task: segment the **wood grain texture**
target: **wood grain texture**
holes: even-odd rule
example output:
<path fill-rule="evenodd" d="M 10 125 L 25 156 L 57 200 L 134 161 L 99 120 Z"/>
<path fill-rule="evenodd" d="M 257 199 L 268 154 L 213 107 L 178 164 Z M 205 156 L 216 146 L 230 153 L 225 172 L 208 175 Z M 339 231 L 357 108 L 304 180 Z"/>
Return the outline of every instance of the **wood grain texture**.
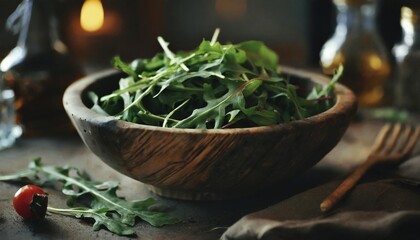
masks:
<path fill-rule="evenodd" d="M 149 185 L 150 189 L 160 195 L 181 199 L 194 199 L 201 200 L 239 198 L 272 187 L 310 168 L 326 155 L 338 142 L 344 133 L 356 111 L 357 106 L 354 94 L 340 83 L 335 86 L 336 103 L 332 108 L 318 115 L 302 120 L 272 126 L 236 129 L 199 130 L 191 129 L 169 129 L 130 123 L 97 114 L 89 109 L 85 100 L 86 92 L 90 90 L 106 92 L 115 87 L 122 74 L 113 70 L 108 70 L 82 79 L 71 85 L 64 94 L 63 103 L 70 118 L 87 147 L 108 165 L 122 173 Z M 283 72 L 304 79 L 304 81 L 324 84 L 330 79 L 324 76 L 305 71 L 282 67 Z"/>

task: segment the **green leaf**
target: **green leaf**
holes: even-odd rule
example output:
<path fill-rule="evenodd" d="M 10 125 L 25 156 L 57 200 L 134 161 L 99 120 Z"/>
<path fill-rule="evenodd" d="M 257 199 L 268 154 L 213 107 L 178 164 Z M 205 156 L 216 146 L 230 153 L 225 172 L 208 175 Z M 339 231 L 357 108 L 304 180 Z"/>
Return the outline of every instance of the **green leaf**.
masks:
<path fill-rule="evenodd" d="M 240 110 L 236 109 L 237 110 L 233 110 L 227 113 L 228 117 L 229 115 L 229 119 L 228 121 L 229 123 L 235 121 L 233 120 L 237 117 L 240 112 Z"/>
<path fill-rule="evenodd" d="M 249 60 L 257 66 L 266 68 L 275 71 L 278 66 L 278 57 L 276 53 L 267 47 L 264 43 L 257 41 L 247 41 L 242 43 L 238 44 L 238 48 L 246 52 L 246 55 Z"/>
<path fill-rule="evenodd" d="M 94 232 L 99 230 L 103 227 L 116 234 L 126 236 L 135 234 L 135 230 L 130 226 L 121 222 L 121 221 L 113 219 L 113 218 L 108 216 L 109 209 L 105 208 L 96 209 L 92 209 L 83 207 L 79 207 L 66 209 L 60 209 L 49 207 L 48 206 L 47 210 L 52 213 L 70 216 L 77 218 L 90 218 L 94 220 L 93 228 Z"/>
<path fill-rule="evenodd" d="M 278 112 L 274 111 L 262 110 L 264 111 L 256 111 L 248 117 L 252 120 L 252 121 L 261 126 L 267 126 L 276 124 L 278 121 L 280 117 Z"/>
<path fill-rule="evenodd" d="M 118 56 L 117 56 L 113 58 L 111 62 L 114 67 L 119 69 L 126 73 L 134 78 L 137 78 L 137 73 L 133 70 L 131 66 L 122 61 L 120 57 Z"/>
<path fill-rule="evenodd" d="M 228 106 L 232 104 L 231 98 L 237 93 L 238 89 L 234 83 L 228 86 L 229 88 L 227 93 L 220 97 L 216 97 L 214 93 L 216 89 L 214 89 L 209 85 L 204 86 L 204 99 L 208 104 L 204 107 L 195 109 L 190 116 L 180 121 L 173 126 L 176 128 L 203 128 L 208 122 L 214 121 L 213 128 L 220 128 L 221 126 L 220 117 L 224 118 L 225 114 L 225 110 Z M 220 115 L 221 112 L 224 115 Z"/>
<path fill-rule="evenodd" d="M 93 102 L 93 106 L 90 108 L 94 111 L 98 113 L 106 116 L 109 115 L 99 104 L 98 105 L 99 99 L 98 97 L 94 92 L 90 91 L 87 94 L 88 98 Z M 107 108 L 106 105 L 107 104 L 104 104 L 104 108 Z"/>
<path fill-rule="evenodd" d="M 307 96 L 307 99 L 315 99 L 328 96 L 330 94 L 331 94 L 335 84 L 339 80 L 343 73 L 344 69 L 342 65 L 340 65 L 338 69 L 336 71 L 331 80 L 328 84 L 321 87 L 322 86 L 317 86 L 313 88 L 311 93 Z"/>
<path fill-rule="evenodd" d="M 243 90 L 242 92 L 245 97 L 247 97 L 253 94 L 262 84 L 263 83 L 262 80 L 254 79 L 252 80 L 250 80 Z"/>

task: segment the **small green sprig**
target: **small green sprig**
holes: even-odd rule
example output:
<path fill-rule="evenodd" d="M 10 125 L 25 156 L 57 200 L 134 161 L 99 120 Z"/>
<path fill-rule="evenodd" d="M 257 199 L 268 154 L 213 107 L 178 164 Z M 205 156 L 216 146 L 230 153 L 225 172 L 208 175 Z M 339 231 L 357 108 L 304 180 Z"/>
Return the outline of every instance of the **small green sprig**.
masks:
<path fill-rule="evenodd" d="M 165 212 L 155 210 L 157 209 L 152 207 L 156 204 L 156 200 L 152 198 L 141 200 L 128 201 L 116 195 L 119 184 L 114 181 L 99 182 L 91 180 L 86 174 L 73 167 L 65 166 L 61 167 L 45 166 L 41 163 L 41 159 L 37 158 L 32 161 L 27 169 L 18 172 L 10 175 L 0 176 L 0 181 L 5 181 L 28 180 L 32 183 L 39 185 L 52 184 L 62 183 L 62 192 L 69 197 L 67 200 L 67 205 L 72 208 L 66 209 L 61 209 L 50 207 L 47 208 L 48 212 L 81 218 L 89 218 L 94 220 L 93 229 L 96 231 L 103 227 L 116 234 L 121 235 L 131 235 L 136 233 L 133 228 L 137 218 L 147 222 L 153 226 L 159 227 L 164 225 L 177 223 L 179 221 Z M 83 196 L 89 196 L 88 200 L 78 201 Z"/>

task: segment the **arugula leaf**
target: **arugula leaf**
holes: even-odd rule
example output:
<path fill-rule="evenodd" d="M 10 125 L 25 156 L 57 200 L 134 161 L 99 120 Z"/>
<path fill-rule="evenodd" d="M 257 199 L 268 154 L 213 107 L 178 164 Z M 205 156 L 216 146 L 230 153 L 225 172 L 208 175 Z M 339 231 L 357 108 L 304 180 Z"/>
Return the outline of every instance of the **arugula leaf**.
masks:
<path fill-rule="evenodd" d="M 327 85 L 314 87 L 312 91 L 308 96 L 307 99 L 315 99 L 327 96 L 332 90 L 335 84 L 339 79 L 342 75 L 344 71 L 344 68 L 341 64 L 338 69 L 335 72 L 329 84 Z"/>
<path fill-rule="evenodd" d="M 118 119 L 136 123 L 172 128 L 203 128 L 248 127 L 277 124 L 304 118 L 317 114 L 331 107 L 334 103 L 331 95 L 335 83 L 341 75 L 342 68 L 337 71 L 330 84 L 323 86 L 315 86 L 308 96 L 300 96 L 295 85 L 289 81 L 287 77 L 283 76 L 278 67 L 278 57 L 276 53 L 260 41 L 248 41 L 236 44 L 222 44 L 216 40 L 220 31 L 216 29 L 211 41 L 203 40 L 195 50 L 176 53 L 169 49 L 169 43 L 159 36 L 158 41 L 163 51 L 148 59 L 136 59 L 130 64 L 126 64 L 118 56 L 113 60 L 114 66 L 128 74 L 127 78 L 122 78 L 118 89 L 105 96 L 101 96 L 98 104 L 94 104 L 93 111 L 104 112 Z"/>
<path fill-rule="evenodd" d="M 136 73 L 132 68 L 132 67 L 127 64 L 123 62 L 119 56 L 117 56 L 113 58 L 112 61 L 113 66 L 120 69 L 129 75 L 130 75 L 135 78 L 137 78 L 137 74 Z"/>
<path fill-rule="evenodd" d="M 135 224 L 137 217 L 143 220 L 154 226 L 159 227 L 164 225 L 178 223 L 177 219 L 170 216 L 164 212 L 153 210 L 156 200 L 151 198 L 139 200 L 128 201 L 116 195 L 119 184 L 114 181 L 99 182 L 91 180 L 86 174 L 73 167 L 65 166 L 61 167 L 45 166 L 41 163 L 41 159 L 37 158 L 32 161 L 27 169 L 23 170 L 11 175 L 4 176 L 0 176 L 0 181 L 8 181 L 26 179 L 35 184 L 42 185 L 49 183 L 53 184 L 59 182 L 63 184 L 62 192 L 69 197 L 66 204 L 74 208 L 66 209 L 47 208 L 52 211 L 50 212 L 73 216 L 79 218 L 93 218 L 95 222 L 93 228 L 98 231 L 101 226 L 105 227 L 112 232 L 121 235 L 129 235 L 135 233 L 132 228 Z M 83 196 L 90 196 L 92 200 L 85 206 L 79 206 L 83 203 L 78 199 Z"/>
<path fill-rule="evenodd" d="M 87 94 L 89 99 L 93 102 L 93 107 L 92 105 L 91 109 L 98 113 L 102 114 L 106 116 L 109 115 L 109 114 L 102 109 L 98 104 L 99 99 L 97 95 L 94 92 L 90 91 Z M 105 107 L 109 110 L 107 111 L 110 111 L 110 109 L 109 107 Z"/>
<path fill-rule="evenodd" d="M 131 235 L 135 234 L 134 229 L 119 221 L 113 219 L 108 216 L 109 209 L 105 208 L 96 209 L 92 209 L 83 207 L 79 207 L 66 209 L 59 209 L 51 207 L 46 208 L 49 212 L 68 216 L 72 216 L 78 218 L 90 218 L 94 219 L 93 230 L 96 231 L 100 230 L 101 227 L 104 227 L 110 231 L 119 235 Z"/>
<path fill-rule="evenodd" d="M 244 50 L 249 60 L 257 66 L 267 68 L 273 71 L 275 71 L 278 66 L 278 58 L 277 54 L 267 47 L 264 43 L 257 41 L 247 41 L 237 45 L 238 48 Z"/>

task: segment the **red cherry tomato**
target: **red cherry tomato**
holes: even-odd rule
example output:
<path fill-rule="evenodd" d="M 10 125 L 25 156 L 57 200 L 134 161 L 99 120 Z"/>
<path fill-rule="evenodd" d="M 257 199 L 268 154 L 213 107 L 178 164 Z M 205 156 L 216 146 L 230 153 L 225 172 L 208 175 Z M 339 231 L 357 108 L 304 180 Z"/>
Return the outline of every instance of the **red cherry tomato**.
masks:
<path fill-rule="evenodd" d="M 14 196 L 13 201 L 13 205 L 17 213 L 25 219 L 29 219 L 32 217 L 31 208 L 31 202 L 33 201 L 35 193 L 36 194 L 45 195 L 46 193 L 40 188 L 34 185 L 26 185 L 18 190 Z"/>

